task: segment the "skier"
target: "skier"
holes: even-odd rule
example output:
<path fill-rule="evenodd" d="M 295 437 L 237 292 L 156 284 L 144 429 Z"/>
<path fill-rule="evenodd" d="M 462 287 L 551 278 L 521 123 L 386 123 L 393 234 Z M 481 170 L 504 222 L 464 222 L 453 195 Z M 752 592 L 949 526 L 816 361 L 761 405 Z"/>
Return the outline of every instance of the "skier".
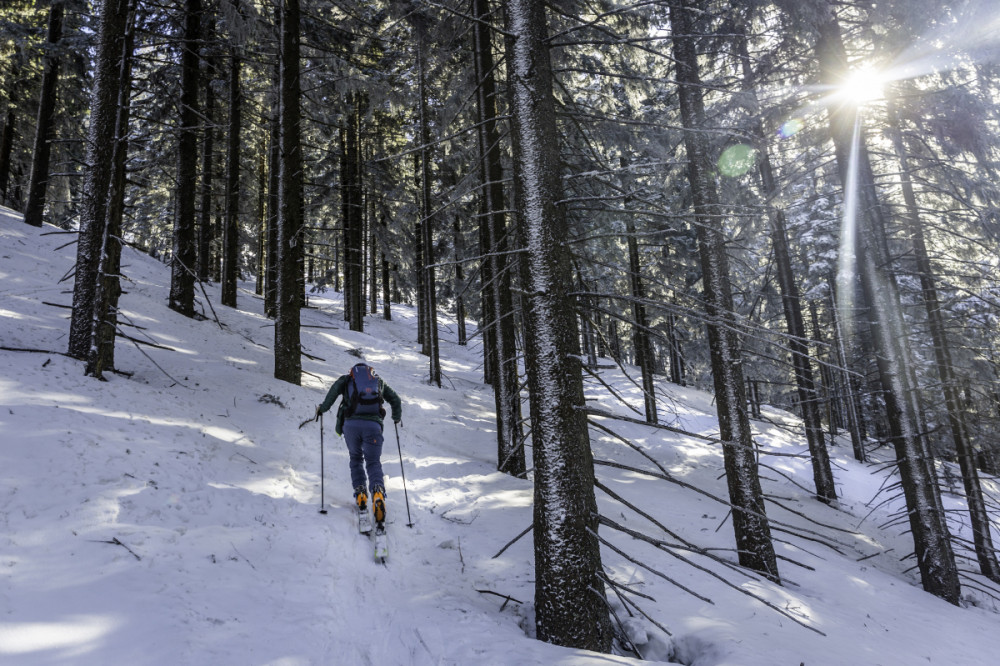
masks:
<path fill-rule="evenodd" d="M 367 506 L 370 490 L 375 520 L 380 527 L 384 522 L 386 513 L 384 479 L 380 458 L 383 445 L 383 419 L 386 413 L 382 403 L 388 401 L 392 409 L 392 419 L 394 423 L 401 423 L 401 401 L 397 393 L 380 378 L 372 367 L 364 363 L 354 365 L 349 373 L 338 378 L 329 390 L 324 401 L 316 407 L 315 419 L 330 409 L 338 397 L 342 398 L 337 415 L 336 432 L 345 438 L 349 453 L 349 463 L 355 500 L 360 515 L 367 515 Z"/>

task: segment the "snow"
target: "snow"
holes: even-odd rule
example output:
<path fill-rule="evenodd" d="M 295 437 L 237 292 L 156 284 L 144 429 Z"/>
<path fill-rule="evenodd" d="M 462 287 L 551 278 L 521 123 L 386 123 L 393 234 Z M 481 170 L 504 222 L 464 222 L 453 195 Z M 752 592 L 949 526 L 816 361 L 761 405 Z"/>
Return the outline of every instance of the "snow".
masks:
<path fill-rule="evenodd" d="M 12 212 L 0 208 L 0 346 L 48 350 L 54 353 L 0 352 L 0 622 L 0 664 L 628 664 L 638 660 L 560 648 L 533 640 L 533 569 L 530 536 L 494 555 L 531 523 L 532 484 L 495 472 L 494 395 L 481 382 L 481 348 L 457 346 L 453 324 L 442 326 L 443 389 L 426 385 L 426 360 L 417 352 L 415 312 L 395 304 L 392 323 L 369 316 L 364 334 L 344 327 L 339 293 L 317 294 L 302 317 L 304 350 L 323 361 L 305 359 L 303 387 L 272 379 L 272 329 L 252 291 L 240 289 L 238 311 L 218 305 L 218 285 L 206 286 L 224 328 L 209 320 L 192 321 L 168 309 L 169 267 L 128 248 L 122 258 L 128 282 L 122 302 L 132 337 L 154 341 L 170 350 L 119 342 L 117 364 L 132 377 L 108 373 L 106 383 L 83 376 L 83 364 L 65 357 L 69 310 L 71 284 L 59 282 L 76 257 L 68 236 L 28 227 Z M 831 451 L 841 502 L 828 508 L 778 474 L 762 470 L 764 489 L 827 528 L 768 504 L 770 518 L 812 530 L 839 550 L 781 532 L 776 552 L 812 569 L 781 561 L 783 587 L 727 569 L 700 555 L 673 550 L 730 581 L 738 590 L 650 546 L 602 527 L 602 538 L 713 602 L 706 603 L 604 547 L 604 564 L 611 577 L 657 600 L 631 597 L 672 636 L 637 614 L 631 618 L 613 593 L 608 596 L 628 633 L 651 659 L 703 666 L 793 664 L 990 664 L 1000 649 L 1000 616 L 992 598 L 965 587 L 963 608 L 952 606 L 920 590 L 907 554 L 913 548 L 902 526 L 880 529 L 900 507 L 879 494 L 885 476 L 852 460 L 850 443 L 842 439 Z M 324 422 L 326 515 L 320 515 L 320 430 L 316 422 L 299 429 L 334 379 L 357 361 L 357 349 L 403 398 L 403 427 L 399 432 L 412 527 L 407 518 L 395 431 L 388 425 L 383 460 L 388 479 L 390 559 L 384 567 L 373 560 L 370 543 L 356 532 L 346 454 L 329 418 Z M 709 548 L 732 548 L 726 508 L 700 493 L 633 472 L 600 465 L 600 480 L 690 542 Z M 677 479 L 724 498 L 721 451 L 709 441 L 604 418 L 602 423 L 639 444 Z M 707 435 L 718 435 L 711 395 L 658 380 L 659 408 L 667 423 Z M 767 422 L 753 421 L 762 449 L 792 454 L 808 450 L 796 418 L 765 407 Z M 607 434 L 593 430 L 595 458 L 648 469 L 653 467 Z M 626 507 L 598 493 L 602 513 L 624 525 L 673 542 Z M 765 461 L 808 488 L 812 475 L 807 459 L 765 456 Z M 588 398 L 597 410 L 630 413 L 594 383 L 587 384 Z M 615 369 L 602 377 L 641 409 L 642 393 Z M 760 596 L 824 637 L 740 591 Z M 951 529 L 960 534 L 965 517 L 955 513 Z M 961 508 L 961 499 L 948 494 L 947 507 Z"/>

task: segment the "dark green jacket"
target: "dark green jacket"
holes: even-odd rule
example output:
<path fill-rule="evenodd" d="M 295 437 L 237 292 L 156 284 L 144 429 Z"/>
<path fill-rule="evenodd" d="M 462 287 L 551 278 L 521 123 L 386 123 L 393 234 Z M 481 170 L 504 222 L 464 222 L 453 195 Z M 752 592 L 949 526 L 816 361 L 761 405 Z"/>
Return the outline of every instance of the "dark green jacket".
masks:
<path fill-rule="evenodd" d="M 338 398 L 342 398 L 337 412 L 336 434 L 343 435 L 344 412 L 347 399 L 346 391 L 350 380 L 350 375 L 342 375 L 335 382 L 329 390 L 325 399 L 318 408 L 321 413 L 328 412 Z M 397 393 L 379 377 L 380 391 L 384 400 L 390 404 L 392 410 L 391 415 L 393 421 L 398 423 L 401 419 L 401 401 Z M 377 422 L 381 426 L 384 420 L 378 415 L 371 415 L 364 414 L 351 417 L 353 419 L 362 419 Z"/>

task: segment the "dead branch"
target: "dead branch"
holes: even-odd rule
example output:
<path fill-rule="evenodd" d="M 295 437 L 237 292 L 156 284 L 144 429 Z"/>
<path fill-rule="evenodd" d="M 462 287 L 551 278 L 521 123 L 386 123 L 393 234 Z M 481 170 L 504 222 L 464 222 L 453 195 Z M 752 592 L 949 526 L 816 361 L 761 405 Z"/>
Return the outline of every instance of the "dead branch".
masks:
<path fill-rule="evenodd" d="M 483 594 L 487 594 L 497 596 L 505 600 L 503 605 L 500 610 L 503 610 L 507 603 L 512 602 L 520 604 L 525 603 L 512 597 L 507 595 L 490 590 L 476 589 L 476 591 Z"/>
<path fill-rule="evenodd" d="M 584 408 L 583 411 L 590 415 L 616 420 L 620 420 L 653 428 L 665 430 L 687 436 L 717 444 L 723 443 L 720 439 L 707 436 L 671 426 L 657 423 L 650 423 L 644 420 L 636 419 L 625 416 L 615 414 L 602 410 L 591 408 Z"/>
<path fill-rule="evenodd" d="M 613 431 L 609 428 L 599 423 L 588 420 L 588 425 L 596 428 L 614 437 L 640 454 L 652 463 L 664 474 L 668 474 L 665 468 L 640 447 L 624 437 Z"/>
<path fill-rule="evenodd" d="M 257 568 L 244 556 L 238 550 L 234 543 L 230 542 L 233 549 L 236 554 L 245 561 L 246 561 L 249 566 L 254 570 Z"/>
<path fill-rule="evenodd" d="M 729 508 L 730 511 L 736 510 L 746 514 L 767 520 L 770 525 L 783 527 L 799 536 L 810 534 L 818 538 L 823 538 L 823 535 L 808 529 L 774 520 L 764 514 L 745 507 L 737 507 L 730 502 L 693 485 L 679 480 L 668 474 L 664 474 L 611 461 L 595 459 L 593 464 L 613 467 L 665 480 L 703 495 Z"/>
<path fill-rule="evenodd" d="M 505 545 L 505 546 L 495 555 L 490 559 L 495 559 L 501 556 L 505 551 L 533 529 L 534 524 L 532 523 L 512 540 Z"/>
<path fill-rule="evenodd" d="M 5 346 L 0 346 L 0 350 L 14 352 L 37 353 L 51 354 L 58 355 L 69 356 L 69 354 L 64 352 L 58 352 L 42 349 L 9 347 Z"/>
<path fill-rule="evenodd" d="M 115 536 L 112 540 L 94 540 L 95 543 L 104 543 L 112 545 L 116 545 L 120 546 L 124 548 L 133 556 L 139 561 L 141 561 L 141 557 L 137 554 L 130 548 L 122 542 Z"/>
<path fill-rule="evenodd" d="M 637 408 L 632 405 L 616 390 L 611 386 L 596 372 L 585 364 L 581 364 L 581 368 L 601 384 L 623 405 L 638 415 L 642 416 L 642 414 Z"/>
<path fill-rule="evenodd" d="M 168 351 L 177 351 L 176 349 L 163 345 L 135 338 L 124 333 L 119 326 L 117 330 L 117 335 L 138 345 L 140 344 L 159 349 L 162 349 Z"/>
<path fill-rule="evenodd" d="M 167 377 L 177 384 L 185 388 L 191 388 L 173 377 L 165 370 L 150 356 L 139 345 L 137 340 L 128 336 L 124 336 L 121 332 L 119 327 L 118 334 L 133 342 L 137 349 L 141 353 L 161 371 Z"/>
<path fill-rule="evenodd" d="M 661 546 L 657 546 L 661 551 L 666 552 L 704 571 L 729 587 L 754 599 L 796 623 L 821 635 L 826 636 L 824 632 L 809 625 L 770 602 L 732 583 L 720 575 L 707 569 L 698 566 L 666 548 Z M 645 565 L 640 563 L 595 534 L 600 541 L 633 563 L 658 575 L 687 591 L 686 589 L 658 572 Z M 599 516 L 601 523 L 622 530 L 631 535 L 638 535 L 637 537 L 654 544 L 655 540 L 635 532 L 617 524 L 603 516 Z M 710 604 L 712 602 L 692 592 L 697 598 L 707 600 Z"/>
<path fill-rule="evenodd" d="M 697 593 L 671 578 L 662 572 L 632 557 L 593 531 L 588 529 L 589 532 L 603 544 L 625 559 L 659 577 L 700 600 L 715 605 L 712 600 Z M 601 520 L 602 524 L 607 524 L 612 522 L 605 523 L 605 519 L 602 515 Z M 656 542 L 653 539 L 645 538 L 649 542 Z M 666 552 L 671 552 L 667 548 L 660 548 Z"/>
<path fill-rule="evenodd" d="M 765 496 L 766 499 L 777 506 L 806 520 L 818 526 L 854 536 L 859 536 L 859 534 L 855 531 L 823 523 L 811 518 L 803 513 L 783 505 L 774 498 L 774 496 Z"/>
<path fill-rule="evenodd" d="M 618 597 L 625 605 L 629 605 L 646 619 L 657 627 L 667 635 L 672 636 L 673 634 L 663 625 L 649 615 L 635 602 L 619 594 Z M 652 598 L 637 592 L 621 584 L 614 581 L 605 574 L 601 574 L 601 577 L 614 588 L 619 588 L 625 591 L 650 600 L 654 600 Z"/>
<path fill-rule="evenodd" d="M 198 279 L 197 281 L 207 303 L 213 315 L 215 321 L 221 330 L 224 330 L 224 326 L 219 319 L 215 310 L 202 282 Z"/>
<path fill-rule="evenodd" d="M 628 637 L 627 633 L 620 619 L 608 600 L 605 595 L 600 593 L 592 586 L 588 586 L 588 590 L 604 602 L 618 627 L 621 642 L 623 646 L 628 648 L 641 661 L 642 657 L 637 648 Z"/>

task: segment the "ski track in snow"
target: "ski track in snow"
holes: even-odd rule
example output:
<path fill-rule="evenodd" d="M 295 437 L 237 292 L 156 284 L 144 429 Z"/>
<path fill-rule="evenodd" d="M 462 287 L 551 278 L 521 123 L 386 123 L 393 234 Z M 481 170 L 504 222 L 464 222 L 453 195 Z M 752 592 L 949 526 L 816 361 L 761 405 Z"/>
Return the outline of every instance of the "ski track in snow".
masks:
<path fill-rule="evenodd" d="M 199 295 L 209 320 L 191 321 L 166 308 L 170 270 L 156 260 L 126 249 L 123 310 L 139 329 L 127 333 L 174 349 L 143 348 L 182 385 L 167 377 L 128 341 L 118 341 L 117 365 L 134 376 L 107 375 L 107 383 L 82 376 L 82 364 L 55 353 L 0 352 L 0 643 L 0 664 L 605 664 L 637 661 L 547 645 L 531 639 L 534 579 L 530 535 L 492 557 L 531 522 L 531 484 L 495 472 L 494 396 L 481 383 L 481 348 L 459 348 L 448 323 L 442 325 L 443 390 L 426 385 L 427 361 L 416 351 L 414 311 L 394 305 L 392 323 L 369 316 L 364 334 L 348 331 L 342 319 L 339 293 L 313 294 L 302 323 L 333 328 L 303 328 L 303 347 L 324 361 L 305 360 L 303 387 L 272 379 L 271 329 L 253 292 L 241 288 L 238 311 L 218 305 L 218 285 L 206 286 L 225 329 L 221 331 Z M 827 508 L 772 472 L 763 472 L 765 489 L 787 498 L 784 503 L 823 522 L 864 533 L 855 535 L 823 530 L 771 505 L 769 516 L 816 530 L 839 542 L 843 555 L 794 537 L 776 545 L 777 552 L 817 569 L 812 572 L 781 561 L 784 588 L 729 572 L 725 576 L 827 634 L 821 637 L 651 547 L 603 528 L 601 535 L 714 602 L 707 605 L 604 548 L 604 566 L 615 579 L 657 599 L 638 603 L 674 634 L 669 638 L 641 617 L 630 618 L 612 593 L 608 597 L 647 657 L 701 665 L 987 663 L 1000 651 L 1000 620 L 990 599 L 978 595 L 978 607 L 955 608 L 921 592 L 902 557 L 913 547 L 899 529 L 877 529 L 899 505 L 890 503 L 862 522 L 884 479 L 851 460 L 849 441 L 831 450 L 843 502 Z M 373 561 L 371 542 L 357 533 L 345 449 L 333 432 L 333 418 L 324 420 L 326 516 L 320 514 L 319 424 L 298 428 L 335 379 L 355 362 L 358 348 L 404 399 L 401 441 L 413 527 L 408 529 L 395 430 L 387 423 L 383 462 L 388 484 L 390 557 L 385 567 Z M 41 303 L 70 303 L 72 282 L 57 283 L 74 261 L 74 246 L 55 251 L 68 236 L 43 235 L 0 208 L 0 345 L 64 351 L 70 311 Z M 600 467 L 601 480 L 701 547 L 732 548 L 727 508 L 701 495 L 626 471 Z M 641 445 L 677 478 L 725 497 L 721 452 L 705 441 L 605 419 L 604 424 Z M 661 382 L 657 384 L 664 420 L 702 434 L 718 434 L 711 395 Z M 762 449 L 806 452 L 802 438 L 755 420 Z M 650 467 L 604 433 L 593 430 L 594 457 Z M 629 527 L 651 531 L 636 514 L 599 493 L 601 512 Z M 806 460 L 778 457 L 767 461 L 808 487 L 812 475 Z M 642 395 L 615 370 L 604 377 L 640 408 Z M 603 410 L 626 412 L 589 380 L 587 396 Z M 797 419 L 768 408 L 767 417 L 790 425 Z M 685 552 L 715 572 L 723 568 Z"/>

